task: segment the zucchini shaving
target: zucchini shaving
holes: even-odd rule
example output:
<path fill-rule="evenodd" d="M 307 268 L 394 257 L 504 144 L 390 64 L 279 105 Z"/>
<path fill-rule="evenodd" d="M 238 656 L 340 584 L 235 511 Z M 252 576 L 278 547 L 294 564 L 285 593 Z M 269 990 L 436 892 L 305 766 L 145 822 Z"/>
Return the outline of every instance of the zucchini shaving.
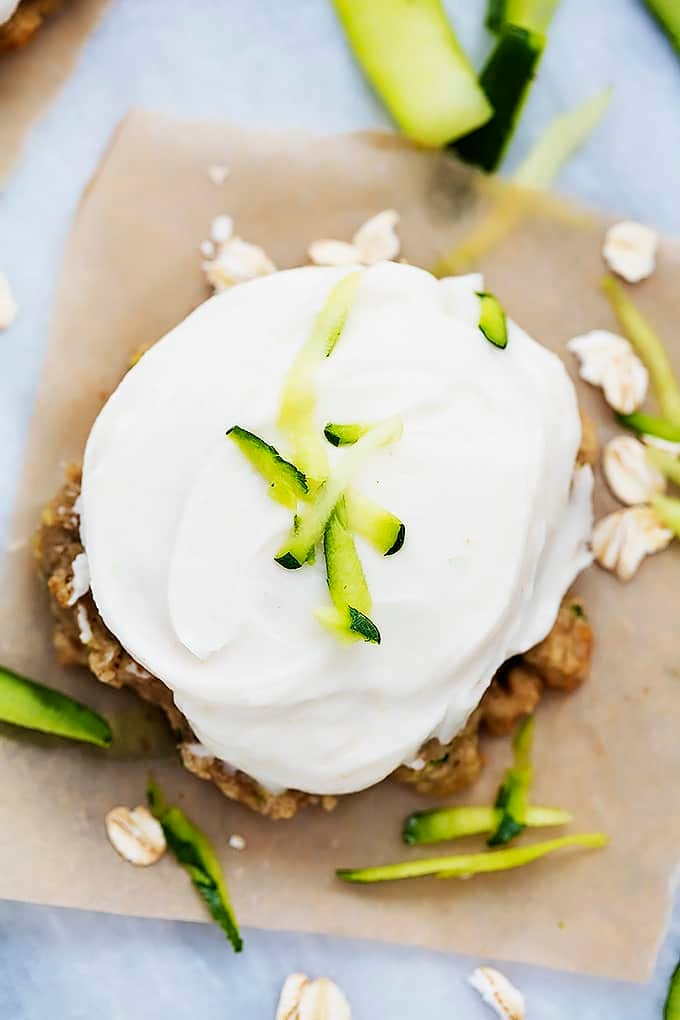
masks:
<path fill-rule="evenodd" d="M 507 848 L 502 850 L 438 857 L 356 869 L 339 869 L 336 873 L 337 877 L 346 882 L 363 884 L 432 876 L 440 878 L 461 878 L 484 873 L 506 871 L 521 867 L 562 848 L 577 846 L 594 849 L 605 846 L 608 841 L 604 833 L 582 833 L 558 838 L 529 846 Z"/>
<path fill-rule="evenodd" d="M 307 496 L 309 490 L 305 475 L 291 463 L 283 459 L 275 448 L 260 438 L 240 426 L 234 426 L 225 433 L 237 446 L 253 466 L 269 485 L 269 493 L 274 500 L 291 510 L 295 510 L 299 500 Z"/>
<path fill-rule="evenodd" d="M 287 373 L 283 388 L 278 423 L 280 429 L 290 442 L 293 452 L 292 460 L 309 480 L 317 484 L 328 475 L 328 462 L 325 445 L 316 425 L 315 417 L 317 398 L 316 376 L 320 364 L 332 353 L 342 332 L 355 299 L 361 275 L 359 270 L 344 276 L 331 290 L 316 318 L 309 336 Z"/>
<path fill-rule="evenodd" d="M 625 334 L 647 368 L 654 391 L 663 416 L 674 425 L 680 425 L 680 387 L 674 373 L 669 357 L 661 339 L 615 279 L 611 276 L 606 276 L 603 280 L 601 286 Z"/>
<path fill-rule="evenodd" d="M 491 31 L 498 32 L 509 24 L 544 33 L 548 28 L 560 0 L 489 0 L 485 24 Z"/>
<path fill-rule="evenodd" d="M 324 550 L 328 589 L 335 607 L 334 612 L 322 609 L 316 616 L 327 627 L 350 638 L 360 638 L 373 643 L 380 644 L 380 634 L 368 615 L 371 609 L 372 602 L 362 565 L 357 552 L 353 536 L 344 523 L 344 501 L 341 497 L 329 519 L 324 532 Z"/>
<path fill-rule="evenodd" d="M 646 5 L 668 37 L 674 46 L 677 52 L 680 53 L 680 9 L 676 0 L 645 0 Z"/>
<path fill-rule="evenodd" d="M 0 721 L 24 728 L 106 748 L 110 747 L 112 740 L 111 729 L 105 719 L 81 703 L 51 688 L 19 675 L 0 665 Z"/>
<path fill-rule="evenodd" d="M 480 84 L 494 110 L 493 116 L 482 126 L 458 141 L 454 147 L 460 158 L 489 172 L 497 168 L 508 145 L 535 74 L 547 40 L 543 34 L 511 23 L 503 27 L 497 44 L 480 75 Z"/>
<path fill-rule="evenodd" d="M 212 844 L 207 837 L 184 813 L 179 807 L 167 805 L 157 785 L 151 781 L 147 787 L 147 800 L 151 811 L 161 825 L 168 845 L 178 861 L 187 872 L 195 888 L 204 901 L 213 919 L 222 929 L 237 954 L 243 949 L 243 943 L 230 899 L 223 871 Z"/>
<path fill-rule="evenodd" d="M 402 547 L 405 539 L 405 525 L 393 514 L 350 487 L 345 494 L 345 513 L 346 525 L 350 531 L 360 535 L 372 544 L 378 552 L 385 556 L 395 555 Z"/>
<path fill-rule="evenodd" d="M 641 412 L 635 412 L 627 415 L 617 414 L 616 418 L 620 424 L 642 435 L 650 435 L 667 441 L 680 443 L 680 425 L 671 423 L 661 418 Z"/>
<path fill-rule="evenodd" d="M 486 292 L 476 292 L 480 300 L 479 329 L 488 341 L 498 348 L 506 348 L 508 341 L 507 321 L 504 310 L 497 298 L 493 294 Z"/>
<path fill-rule="evenodd" d="M 598 124 L 610 103 L 612 90 L 607 88 L 570 111 L 555 118 L 533 147 L 512 176 L 512 183 L 523 189 L 545 191 L 550 187 L 563 165 L 585 142 Z M 497 247 L 533 207 L 529 194 L 507 186 L 501 193 L 500 198 L 463 242 L 448 255 L 441 259 L 433 271 L 436 276 L 456 275 L 478 264 L 487 253 Z"/>
<path fill-rule="evenodd" d="M 663 525 L 674 533 L 675 536 L 680 538 L 680 499 L 669 497 L 657 496 L 652 499 L 651 504 L 657 516 Z"/>
<path fill-rule="evenodd" d="M 521 725 L 513 740 L 514 763 L 512 767 L 506 771 L 503 782 L 498 792 L 494 806 L 500 812 L 501 817 L 497 827 L 487 841 L 488 846 L 504 845 L 521 833 L 525 829 L 528 804 L 528 797 L 532 779 L 531 752 L 533 740 L 534 724 L 533 716 L 529 716 Z"/>
<path fill-rule="evenodd" d="M 324 434 L 328 442 L 335 447 L 346 445 L 352 445 L 355 443 L 372 428 L 372 424 L 346 424 L 328 423 L 324 429 Z"/>
<path fill-rule="evenodd" d="M 502 810 L 488 806 L 465 806 L 423 811 L 412 814 L 405 820 L 402 833 L 404 842 L 409 845 L 432 844 L 469 836 L 490 833 L 497 830 L 502 818 Z M 525 826 L 539 828 L 566 825 L 572 820 L 571 813 L 559 809 L 536 806 L 528 806 L 525 815 Z"/>
<path fill-rule="evenodd" d="M 338 501 L 370 455 L 374 451 L 399 439 L 402 432 L 402 421 L 398 418 L 392 418 L 376 425 L 345 453 L 334 470 L 319 487 L 313 497 L 301 509 L 286 540 L 275 557 L 278 563 L 288 569 L 297 569 L 306 562 L 310 552 L 321 539 L 329 519 Z"/>
<path fill-rule="evenodd" d="M 671 977 L 664 1007 L 663 1020 L 680 1020 L 680 963 L 678 963 L 675 968 Z"/>
<path fill-rule="evenodd" d="M 676 485 L 680 486 L 680 459 L 667 451 L 652 446 L 646 447 L 646 455 L 651 464 L 657 468 L 663 475 Z"/>
<path fill-rule="evenodd" d="M 492 109 L 448 21 L 440 0 L 333 0 L 336 10 L 357 60 L 404 134 L 423 145 L 441 146 L 465 135 L 486 122 L 492 114 Z"/>

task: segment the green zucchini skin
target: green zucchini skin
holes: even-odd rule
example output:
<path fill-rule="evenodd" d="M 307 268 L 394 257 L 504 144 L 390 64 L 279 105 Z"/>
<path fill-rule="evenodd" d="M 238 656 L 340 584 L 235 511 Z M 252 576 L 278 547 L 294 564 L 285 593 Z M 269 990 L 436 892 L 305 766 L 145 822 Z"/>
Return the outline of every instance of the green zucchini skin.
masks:
<path fill-rule="evenodd" d="M 112 732 L 106 720 L 83 704 L 51 688 L 19 675 L 4 667 L 0 667 L 0 720 L 17 726 L 90 744 L 106 749 L 112 744 Z"/>
<path fill-rule="evenodd" d="M 305 475 L 291 463 L 282 458 L 276 449 L 259 437 L 239 425 L 234 425 L 225 434 L 233 441 L 255 469 L 268 484 L 270 496 L 277 502 L 289 509 L 294 510 L 299 500 L 308 496 L 309 488 Z"/>
<path fill-rule="evenodd" d="M 616 414 L 617 421 L 622 425 L 642 435 L 651 435 L 672 442 L 680 443 L 680 425 L 674 424 L 658 417 L 641 412 L 634 412 L 628 415 Z"/>
<path fill-rule="evenodd" d="M 663 1020 L 680 1020 L 680 963 L 678 963 L 675 968 L 672 974 L 664 1007 Z"/>
<path fill-rule="evenodd" d="M 324 532 L 324 551 L 328 589 L 338 615 L 339 629 L 347 628 L 347 636 L 355 636 L 371 643 L 380 644 L 380 634 L 378 629 L 368 615 L 372 602 L 362 565 L 356 547 L 353 536 L 343 522 L 344 510 L 342 499 L 339 507 L 331 514 Z M 320 618 L 332 624 L 332 618 Z"/>
<path fill-rule="evenodd" d="M 644 0 L 647 7 L 662 28 L 673 45 L 677 53 L 680 54 L 680 8 L 678 7 L 677 0 Z"/>
<path fill-rule="evenodd" d="M 510 141 L 518 118 L 535 75 L 546 41 L 544 34 L 513 25 L 509 25 L 503 28 L 495 48 L 480 75 L 480 84 L 494 109 L 494 114 L 488 122 L 456 143 L 454 149 L 460 158 L 490 173 L 497 168 Z"/>
<path fill-rule="evenodd" d="M 477 292 L 480 302 L 480 309 L 479 328 L 487 340 L 495 346 L 502 349 L 507 348 L 508 340 L 507 321 L 503 307 L 495 296 L 488 292 Z"/>
<path fill-rule="evenodd" d="M 509 24 L 540 32 L 546 32 L 560 0 L 489 0 L 487 8 L 485 23 L 489 30 L 497 33 Z"/>
<path fill-rule="evenodd" d="M 359 439 L 369 431 L 372 426 L 371 424 L 342 424 L 330 423 L 325 426 L 324 431 L 325 437 L 330 444 L 336 447 L 355 444 Z"/>

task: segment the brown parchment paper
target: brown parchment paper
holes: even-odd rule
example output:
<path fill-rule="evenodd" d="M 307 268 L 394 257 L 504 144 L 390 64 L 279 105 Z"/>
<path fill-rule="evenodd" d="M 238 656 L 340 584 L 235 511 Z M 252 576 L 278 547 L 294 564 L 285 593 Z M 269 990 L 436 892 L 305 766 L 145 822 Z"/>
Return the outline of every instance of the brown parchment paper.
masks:
<path fill-rule="evenodd" d="M 109 0 L 64 0 L 64 6 L 43 24 L 34 38 L 24 47 L 14 52 L 0 54 L 0 186 L 7 177 L 19 156 L 28 130 L 69 76 L 82 46 L 94 28 Z"/>
<path fill-rule="evenodd" d="M 83 200 L 68 244 L 53 332 L 38 396 L 0 590 L 0 661 L 73 692 L 106 713 L 120 736 L 109 754 L 6 728 L 0 734 L 0 896 L 150 916 L 205 919 L 203 908 L 169 856 L 153 869 L 137 870 L 121 861 L 107 844 L 102 819 L 111 805 L 139 803 L 150 766 L 171 797 L 187 807 L 220 848 L 242 924 L 376 938 L 640 980 L 648 974 L 666 919 L 672 878 L 680 848 L 680 812 L 676 809 L 680 754 L 680 662 L 677 621 L 680 563 L 677 548 L 649 560 L 629 586 L 594 568 L 578 582 L 597 633 L 593 678 L 574 696 L 547 696 L 540 707 L 536 739 L 535 802 L 566 806 L 577 817 L 571 831 L 605 830 L 612 838 L 607 851 L 564 854 L 510 874 L 443 883 L 432 880 L 352 889 L 334 880 L 334 868 L 409 857 L 398 836 L 403 815 L 430 802 L 392 783 L 342 801 L 333 815 L 309 809 L 289 823 L 270 823 L 225 800 L 213 787 L 183 772 L 159 720 L 131 696 L 107 690 L 83 673 L 61 671 L 52 662 L 49 616 L 24 541 L 60 481 L 61 461 L 80 457 L 86 435 L 106 393 L 116 385 L 135 346 L 157 338 L 205 297 L 197 249 L 215 213 L 231 212 L 243 237 L 263 244 L 282 267 L 302 263 L 308 241 L 324 236 L 346 238 L 369 215 L 390 205 L 400 210 L 404 257 L 426 266 L 468 232 L 493 197 L 468 170 L 389 135 L 350 135 L 322 138 L 175 121 L 141 111 L 128 117 Z M 601 222 L 538 211 L 527 217 L 485 263 L 488 284 L 525 327 L 561 354 L 568 337 L 589 328 L 614 326 L 608 307 L 599 295 Z M 678 364 L 678 248 L 663 244 L 656 275 L 634 292 L 671 344 Z M 510 756 L 509 742 L 488 739 L 485 777 L 465 800 L 481 803 L 491 797 Z M 602 439 L 612 431 L 611 418 L 596 392 L 578 384 L 583 402 L 599 422 Z M 213 162 L 228 162 L 232 175 L 221 189 L 209 182 L 205 169 Z M 244 834 L 248 847 L 239 855 L 227 848 L 228 833 Z M 599 484 L 598 512 L 615 505 Z"/>

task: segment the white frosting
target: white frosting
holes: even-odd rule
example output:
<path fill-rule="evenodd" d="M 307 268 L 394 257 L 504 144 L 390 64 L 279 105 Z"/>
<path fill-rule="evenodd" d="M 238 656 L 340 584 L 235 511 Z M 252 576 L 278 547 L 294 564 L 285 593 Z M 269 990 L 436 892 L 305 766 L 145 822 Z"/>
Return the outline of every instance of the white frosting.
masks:
<path fill-rule="evenodd" d="M 92 429 L 83 466 L 82 532 L 90 566 L 92 591 L 103 619 L 133 657 L 168 685 L 204 747 L 271 788 L 291 787 L 315 793 L 340 794 L 368 787 L 414 756 L 431 734 L 447 742 L 462 726 L 502 662 L 540 640 L 550 629 L 567 586 L 589 560 L 592 476 L 587 468 L 571 483 L 580 430 L 575 391 L 560 361 L 511 322 L 508 348 L 497 350 L 476 329 L 476 306 L 470 297 L 481 281 L 441 281 L 414 267 L 385 262 L 365 271 L 341 340 L 320 371 L 318 423 L 368 421 L 400 413 L 405 428 L 401 441 L 372 455 L 356 482 L 357 488 L 401 517 L 407 528 L 404 549 L 387 559 L 357 538 L 373 600 L 372 616 L 382 635 L 382 645 L 342 644 L 315 620 L 314 608 L 329 604 L 322 562 L 289 572 L 272 559 L 291 523 L 291 513 L 268 497 L 264 483 L 224 432 L 238 423 L 287 452 L 276 423 L 282 380 L 332 285 L 347 271 L 312 267 L 283 272 L 234 288 L 206 302 L 143 357 L 111 397 Z M 345 452 L 328 447 L 331 464 Z"/>
<path fill-rule="evenodd" d="M 19 5 L 20 0 L 0 0 L 0 25 L 5 24 L 13 15 Z"/>

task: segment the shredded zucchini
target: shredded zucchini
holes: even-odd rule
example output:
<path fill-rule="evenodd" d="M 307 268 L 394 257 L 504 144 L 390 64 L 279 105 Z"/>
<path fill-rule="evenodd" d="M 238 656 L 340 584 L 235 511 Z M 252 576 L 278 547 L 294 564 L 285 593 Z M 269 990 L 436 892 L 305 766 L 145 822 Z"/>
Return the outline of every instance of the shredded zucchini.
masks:
<path fill-rule="evenodd" d="M 519 188 L 508 187 L 501 193 L 501 197 L 462 243 L 440 261 L 432 271 L 439 277 L 459 274 L 477 265 L 486 254 L 496 248 L 521 220 L 531 205 L 527 195 L 517 189 L 544 191 L 550 187 L 563 165 L 586 141 L 604 114 L 611 100 L 612 90 L 608 88 L 581 104 L 573 110 L 554 119 L 533 147 L 512 176 L 512 183 Z"/>
<path fill-rule="evenodd" d="M 283 459 L 275 448 L 257 436 L 240 426 L 234 426 L 225 433 L 234 443 L 268 484 L 271 497 L 277 502 L 294 511 L 299 500 L 306 497 L 309 490 L 305 475 L 289 462 Z"/>
<path fill-rule="evenodd" d="M 646 5 L 663 29 L 674 46 L 678 53 L 680 53 L 680 7 L 677 0 L 645 0 Z"/>
<path fill-rule="evenodd" d="M 663 1020 L 680 1020 L 680 963 L 678 963 L 675 968 L 671 977 L 664 1007 Z"/>
<path fill-rule="evenodd" d="M 179 807 L 167 805 L 159 788 L 153 781 L 147 785 L 147 800 L 151 811 L 160 823 L 169 846 L 179 863 L 185 868 L 195 888 L 204 901 L 214 921 L 221 927 L 236 953 L 241 952 L 243 943 L 230 898 L 221 864 L 209 839 L 184 813 Z"/>
<path fill-rule="evenodd" d="M 410 845 L 432 844 L 473 835 L 492 833 L 499 827 L 503 814 L 502 810 L 489 806 L 463 806 L 415 812 L 405 820 L 402 833 L 404 842 Z M 554 808 L 535 806 L 528 806 L 525 815 L 525 826 L 538 828 L 567 825 L 573 819 L 569 812 Z"/>
<path fill-rule="evenodd" d="M 671 423 L 658 417 L 641 412 L 635 412 L 627 415 L 619 414 L 615 415 L 619 423 L 642 435 L 650 435 L 667 441 L 680 443 L 680 425 Z"/>
<path fill-rule="evenodd" d="M 287 373 L 283 388 L 278 425 L 292 446 L 292 462 L 316 485 L 328 475 L 328 461 L 325 444 L 315 421 L 317 398 L 316 378 L 319 366 L 332 352 L 342 332 L 355 299 L 361 276 L 360 270 L 345 275 L 331 290 L 316 318 L 309 336 Z"/>
<path fill-rule="evenodd" d="M 458 141 L 454 147 L 460 158 L 489 172 L 497 168 L 509 143 L 535 74 L 546 43 L 545 35 L 509 23 L 502 30 L 496 46 L 480 75 L 480 84 L 494 110 L 493 116 L 482 126 Z"/>
<path fill-rule="evenodd" d="M 391 418 L 376 425 L 355 444 L 348 448 L 334 470 L 319 487 L 313 497 L 301 509 L 286 540 L 274 558 L 287 569 L 297 569 L 306 562 L 310 552 L 321 539 L 329 519 L 338 501 L 371 454 L 381 447 L 398 440 L 402 432 L 402 421 L 398 418 Z"/>
<path fill-rule="evenodd" d="M 680 537 L 680 499 L 669 497 L 657 496 L 652 499 L 651 504 L 662 524 L 674 533 L 675 537 Z"/>
<path fill-rule="evenodd" d="M 440 0 L 334 0 L 334 4 L 357 60 L 403 132 L 420 144 L 437 147 L 447 144 L 477 128 L 490 118 L 492 109 L 476 79 L 475 74 L 448 21 Z"/>
<path fill-rule="evenodd" d="M 646 455 L 651 464 L 655 467 L 667 478 L 676 485 L 680 486 L 680 459 L 668 451 L 649 445 L 646 449 Z"/>
<path fill-rule="evenodd" d="M 548 28 L 560 0 L 489 0 L 486 18 L 486 25 L 491 31 L 498 32 L 509 24 L 544 33 Z"/>
<path fill-rule="evenodd" d="M 406 531 L 405 526 L 399 518 L 376 503 L 359 493 L 351 487 L 345 494 L 345 515 L 347 527 L 353 532 L 362 536 L 368 541 L 384 556 L 392 556 L 403 547 Z"/>
<path fill-rule="evenodd" d="M 477 874 L 510 870 L 526 865 L 557 850 L 568 847 L 600 848 L 608 843 L 607 837 L 602 833 L 585 833 L 563 837 L 529 846 L 515 847 L 470 854 L 444 856 L 355 869 L 339 869 L 336 873 L 337 877 L 346 882 L 363 884 L 432 876 L 440 878 L 466 877 Z"/>
<path fill-rule="evenodd" d="M 112 734 L 109 725 L 102 717 L 81 703 L 53 689 L 19 675 L 0 665 L 0 721 L 21 727 L 105 748 L 111 746 Z"/>
<path fill-rule="evenodd" d="M 322 608 L 317 614 L 317 619 L 336 633 L 344 632 L 347 637 L 360 638 L 376 644 L 380 644 L 380 635 L 376 626 L 369 618 L 372 602 L 362 565 L 357 552 L 353 536 L 346 526 L 343 519 L 345 515 L 344 501 L 341 497 L 329 519 L 324 532 L 324 550 L 328 588 L 335 608 L 332 612 Z"/>
<path fill-rule="evenodd" d="M 372 423 L 358 423 L 348 424 L 328 423 L 324 429 L 324 434 L 328 442 L 335 447 L 346 445 L 352 445 L 356 442 L 371 429 Z"/>
<path fill-rule="evenodd" d="M 488 292 L 476 292 L 480 300 L 480 306 L 479 329 L 487 340 L 496 347 L 503 349 L 507 346 L 508 336 L 506 316 L 502 305 L 494 295 Z"/>
<path fill-rule="evenodd" d="M 501 818 L 496 829 L 486 842 L 490 846 L 504 845 L 521 833 L 526 826 L 526 818 L 528 806 L 528 799 L 532 778 L 531 751 L 533 742 L 534 716 L 529 716 L 521 725 L 513 740 L 514 764 L 506 773 L 494 805 L 501 813 Z"/>
<path fill-rule="evenodd" d="M 663 416 L 674 425 L 680 425 L 680 388 L 667 352 L 661 339 L 619 284 L 612 276 L 606 276 L 602 282 L 602 288 L 625 334 L 647 368 L 653 388 Z"/>

